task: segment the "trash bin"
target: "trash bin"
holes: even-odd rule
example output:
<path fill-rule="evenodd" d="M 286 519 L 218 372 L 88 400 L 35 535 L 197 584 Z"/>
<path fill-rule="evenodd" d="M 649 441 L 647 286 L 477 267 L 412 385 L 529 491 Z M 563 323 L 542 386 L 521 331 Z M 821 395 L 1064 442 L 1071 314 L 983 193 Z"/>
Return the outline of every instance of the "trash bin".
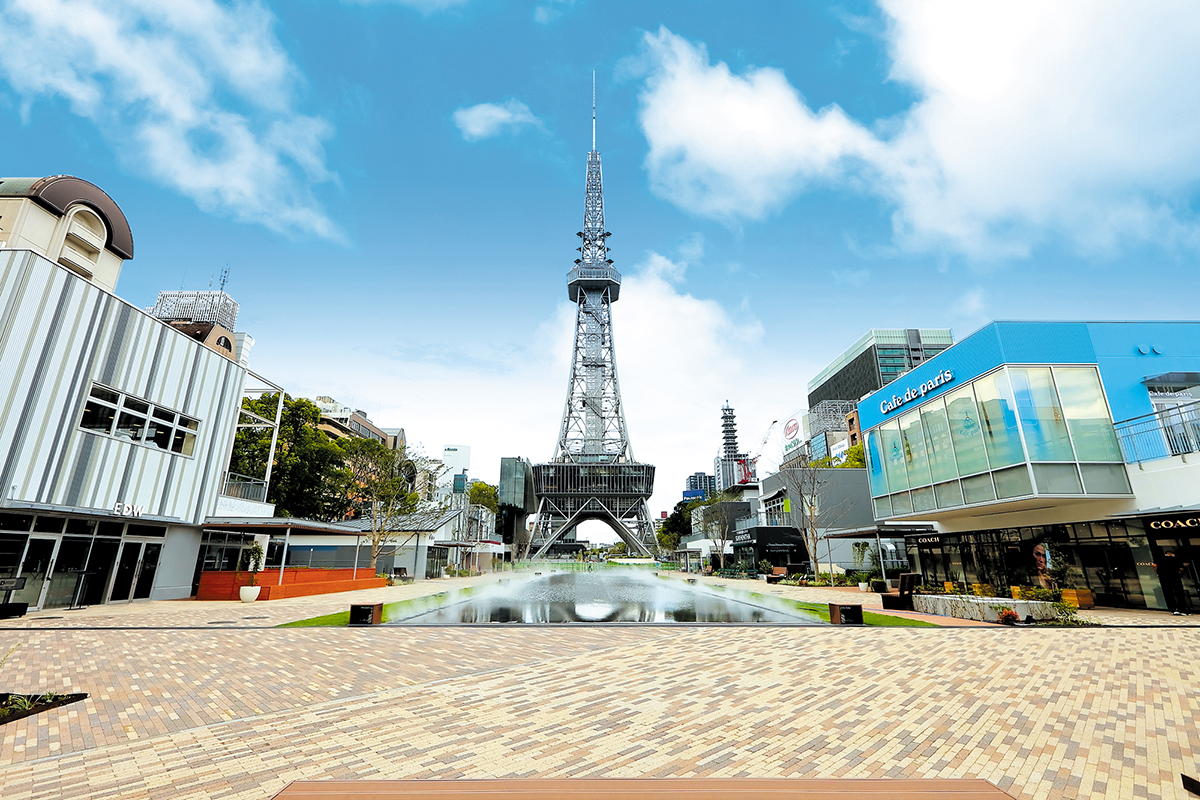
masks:
<path fill-rule="evenodd" d="M 372 604 L 352 604 L 350 608 L 350 616 L 349 623 L 351 626 L 362 625 L 376 625 L 382 623 L 382 613 L 383 603 L 374 603 Z"/>
<path fill-rule="evenodd" d="M 852 624 L 859 625 L 863 625 L 863 614 L 861 605 L 829 603 L 830 615 L 830 623 L 836 625 L 848 625 Z"/>

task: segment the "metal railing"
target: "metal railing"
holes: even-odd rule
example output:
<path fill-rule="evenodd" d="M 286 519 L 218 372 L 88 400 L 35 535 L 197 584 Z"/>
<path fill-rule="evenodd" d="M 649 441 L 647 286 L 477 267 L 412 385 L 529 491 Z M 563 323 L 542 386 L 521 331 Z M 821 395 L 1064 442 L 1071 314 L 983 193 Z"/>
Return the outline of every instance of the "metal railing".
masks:
<path fill-rule="evenodd" d="M 227 473 L 222 494 L 228 497 L 260 502 L 266 502 L 267 482 L 262 479 L 257 479 L 247 476 L 234 473 Z"/>
<path fill-rule="evenodd" d="M 1200 401 L 1194 401 L 1116 423 L 1114 426 L 1125 462 L 1136 463 L 1200 452 Z"/>

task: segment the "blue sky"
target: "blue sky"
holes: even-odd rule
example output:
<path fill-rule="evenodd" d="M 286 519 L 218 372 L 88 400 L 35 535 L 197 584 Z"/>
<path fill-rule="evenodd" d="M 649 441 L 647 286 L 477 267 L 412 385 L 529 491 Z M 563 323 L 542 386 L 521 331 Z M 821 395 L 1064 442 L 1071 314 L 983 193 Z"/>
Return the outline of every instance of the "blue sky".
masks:
<path fill-rule="evenodd" d="M 691 471 L 709 471 L 719 443 L 719 406 L 727 399 L 737 409 L 744 448 L 753 450 L 770 423 L 803 405 L 806 381 L 870 327 L 952 327 L 960 338 L 992 318 L 1193 318 L 1200 176 L 1200 9 L 1173 3 L 786 3 L 457 0 L 222 2 L 215 0 L 10 0 L 0 3 L 0 125 L 7 176 L 73 173 L 108 190 L 132 221 L 137 257 L 125 267 L 117 294 L 146 306 L 160 289 L 203 288 L 228 264 L 242 327 L 256 338 L 252 367 L 299 395 L 331 394 L 437 453 L 447 443 L 473 447 L 472 476 L 495 480 L 501 455 L 549 458 L 561 416 L 572 314 L 563 285 L 581 223 L 592 70 L 596 71 L 607 215 L 614 261 L 627 279 L 615 316 L 619 368 L 635 454 L 660 467 L 652 511 L 670 510 Z"/>

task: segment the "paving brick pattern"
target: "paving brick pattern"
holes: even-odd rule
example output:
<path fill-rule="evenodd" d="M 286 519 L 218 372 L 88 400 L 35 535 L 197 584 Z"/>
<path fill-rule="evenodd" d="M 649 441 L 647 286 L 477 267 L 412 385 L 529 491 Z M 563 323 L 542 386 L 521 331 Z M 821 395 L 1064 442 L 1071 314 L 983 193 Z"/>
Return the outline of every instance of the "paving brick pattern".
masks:
<path fill-rule="evenodd" d="M 1177 775 L 1200 771 L 1200 631 L 1189 629 L 1001 629 L 577 628 L 13 631 L 3 638 L 23 644 L 4 669 L 5 680 L 30 691 L 54 687 L 92 692 L 90 699 L 2 727 L 0 794 L 6 800 L 61 797 L 266 798 L 293 779 L 621 776 L 822 777 L 981 777 L 1022 798 L 1185 798 Z"/>
<path fill-rule="evenodd" d="M 174 602 L 36 615 L 0 630 L 0 651 L 21 644 L 0 673 L 1 689 L 90 692 L 90 699 L 0 727 L 0 797 L 9 800 L 56 798 L 268 798 L 292 779 L 551 777 L 975 777 L 987 779 L 1020 798 L 1186 798 L 1178 774 L 1200 774 L 1200 627 L 1067 629 L 947 628 L 942 629 L 733 627 L 246 629 L 345 609 L 350 601 L 402 599 L 481 580 L 476 578 L 257 604 Z M 878 596 L 844 590 L 771 586 L 730 581 L 726 585 L 817 602 L 842 601 L 878 607 Z M 1117 612 L 1138 624 L 1184 624 L 1196 619 L 1144 612 Z M 234 630 L 206 623 L 235 620 Z"/>

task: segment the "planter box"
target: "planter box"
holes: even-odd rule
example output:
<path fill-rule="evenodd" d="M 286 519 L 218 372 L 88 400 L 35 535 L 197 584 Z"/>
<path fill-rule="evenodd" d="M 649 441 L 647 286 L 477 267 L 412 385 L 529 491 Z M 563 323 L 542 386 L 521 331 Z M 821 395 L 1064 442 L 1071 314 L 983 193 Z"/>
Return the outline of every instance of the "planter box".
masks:
<path fill-rule="evenodd" d="M 1092 591 L 1086 589 L 1063 589 L 1061 592 L 1063 602 L 1073 605 L 1079 609 L 1090 609 L 1095 607 Z"/>
<path fill-rule="evenodd" d="M 86 699 L 89 695 L 85 693 L 74 693 L 61 696 L 56 700 L 46 703 L 37 703 L 30 709 L 26 711 L 16 712 L 0 717 L 0 725 L 15 721 L 65 705 Z M 6 704 L 12 695 L 11 693 L 0 693 L 0 705 Z M 24 695 L 28 697 L 38 698 L 41 695 Z"/>
<path fill-rule="evenodd" d="M 262 570 L 258 573 L 257 582 L 261 589 L 259 601 L 385 587 L 388 579 L 375 577 L 368 568 L 359 569 L 355 579 L 353 568 L 324 569 L 316 568 L 290 567 L 283 572 L 283 584 L 279 585 L 279 572 L 278 568 Z M 206 571 L 201 574 L 200 584 L 197 594 L 198 600 L 239 600 L 239 588 L 248 584 L 250 574 L 245 571 Z"/>
<path fill-rule="evenodd" d="M 1023 619 L 1029 616 L 1036 620 L 1052 620 L 1056 618 L 1052 602 L 1015 600 L 1009 598 L 983 597 L 960 595 L 913 595 L 913 607 L 915 611 L 943 616 L 993 622 L 999 621 L 997 607 L 1013 609 Z"/>

